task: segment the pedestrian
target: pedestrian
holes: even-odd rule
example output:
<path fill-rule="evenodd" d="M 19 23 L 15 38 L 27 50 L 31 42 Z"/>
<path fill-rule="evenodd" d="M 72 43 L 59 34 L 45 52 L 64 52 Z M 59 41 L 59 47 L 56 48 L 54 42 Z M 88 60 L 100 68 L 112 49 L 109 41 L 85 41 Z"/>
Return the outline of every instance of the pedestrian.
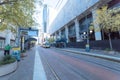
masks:
<path fill-rule="evenodd" d="M 4 49 L 4 56 L 9 55 L 10 55 L 10 51 L 11 47 L 9 44 L 7 44 Z"/>

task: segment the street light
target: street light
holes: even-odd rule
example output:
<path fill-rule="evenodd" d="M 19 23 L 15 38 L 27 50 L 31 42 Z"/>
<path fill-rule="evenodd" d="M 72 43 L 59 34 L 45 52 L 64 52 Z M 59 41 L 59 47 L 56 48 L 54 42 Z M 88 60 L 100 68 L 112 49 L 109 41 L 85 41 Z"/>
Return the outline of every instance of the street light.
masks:
<path fill-rule="evenodd" d="M 91 33 L 94 31 L 90 30 L 90 34 Z"/>
<path fill-rule="evenodd" d="M 87 32 L 87 38 L 86 51 L 88 52 L 90 50 L 89 45 L 89 27 L 87 18 L 87 14 L 86 13 L 85 22 L 86 20 Z M 90 2 L 90 0 L 86 0 L 86 1 L 87 6 L 86 7 L 86 11 L 88 9 L 89 5 L 90 4 L 87 4 L 88 3 Z"/>
<path fill-rule="evenodd" d="M 84 36 L 86 33 L 87 32 L 83 32 Z"/>

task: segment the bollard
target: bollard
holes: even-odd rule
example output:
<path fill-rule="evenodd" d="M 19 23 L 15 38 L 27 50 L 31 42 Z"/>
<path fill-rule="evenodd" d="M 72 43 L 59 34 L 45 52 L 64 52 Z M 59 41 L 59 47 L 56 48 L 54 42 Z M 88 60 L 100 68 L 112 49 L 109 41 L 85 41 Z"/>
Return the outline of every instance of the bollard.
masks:
<path fill-rule="evenodd" d="M 86 44 L 86 50 L 85 48 L 86 52 L 88 52 L 90 51 L 90 47 L 89 44 Z"/>

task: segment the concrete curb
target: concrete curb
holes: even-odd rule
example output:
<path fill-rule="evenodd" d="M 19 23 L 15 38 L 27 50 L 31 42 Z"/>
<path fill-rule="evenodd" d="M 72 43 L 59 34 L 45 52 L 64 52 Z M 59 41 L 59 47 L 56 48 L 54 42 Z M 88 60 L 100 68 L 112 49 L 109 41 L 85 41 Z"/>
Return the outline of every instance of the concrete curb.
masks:
<path fill-rule="evenodd" d="M 78 54 L 86 55 L 96 57 L 104 59 L 113 61 L 118 62 L 120 62 L 120 58 L 111 56 L 103 55 L 99 54 L 95 54 L 88 52 L 81 52 L 83 51 L 80 52 L 71 50 L 59 49 L 67 52 L 70 52 Z"/>
<path fill-rule="evenodd" d="M 3 76 L 13 72 L 17 69 L 17 61 L 13 62 L 15 63 L 12 63 L 0 66 L 0 76 Z"/>

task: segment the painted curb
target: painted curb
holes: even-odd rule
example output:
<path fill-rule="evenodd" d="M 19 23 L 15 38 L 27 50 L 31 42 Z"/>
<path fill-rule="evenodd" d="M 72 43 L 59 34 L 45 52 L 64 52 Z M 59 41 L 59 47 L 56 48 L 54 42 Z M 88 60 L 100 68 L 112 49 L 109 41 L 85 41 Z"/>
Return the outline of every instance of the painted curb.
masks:
<path fill-rule="evenodd" d="M 59 49 L 67 52 L 70 52 L 79 54 L 91 56 L 100 58 L 113 61 L 118 62 L 120 62 L 120 58 L 111 56 L 103 55 L 99 54 L 95 54 L 87 52 L 82 52 L 81 50 L 81 52 L 70 50 Z"/>
<path fill-rule="evenodd" d="M 12 63 L 0 66 L 0 76 L 3 76 L 13 72 L 17 69 L 17 61 L 13 62 L 15 63 Z"/>

